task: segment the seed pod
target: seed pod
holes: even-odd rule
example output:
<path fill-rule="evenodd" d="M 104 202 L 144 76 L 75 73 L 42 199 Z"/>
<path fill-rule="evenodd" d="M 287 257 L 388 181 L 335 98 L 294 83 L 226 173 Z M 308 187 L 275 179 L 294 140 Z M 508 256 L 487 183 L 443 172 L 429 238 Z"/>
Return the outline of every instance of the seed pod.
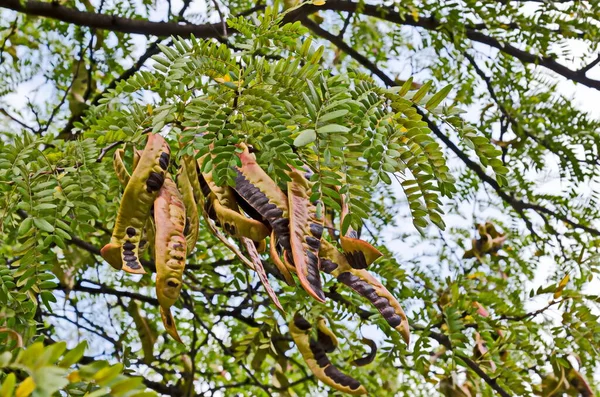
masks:
<path fill-rule="evenodd" d="M 157 297 L 160 305 L 161 316 L 167 332 L 176 340 L 182 342 L 177 332 L 170 308 L 178 299 L 182 285 L 182 277 L 185 266 L 186 248 L 186 240 L 183 233 L 185 225 L 185 208 L 182 197 L 170 175 L 167 173 L 163 187 L 154 203 L 154 216 L 156 224 L 155 251 L 156 273 L 157 273 L 156 284 Z"/>
<path fill-rule="evenodd" d="M 124 163 L 124 149 L 118 149 L 115 153 L 113 163 L 116 175 L 124 189 L 127 185 L 131 177 Z M 144 252 L 149 245 L 148 241 L 153 241 L 154 227 L 153 221 L 149 215 L 143 229 L 138 248 L 139 252 Z M 133 170 L 136 168 L 142 153 L 143 152 L 136 149 L 134 151 L 134 155 Z"/>
<path fill-rule="evenodd" d="M 145 317 L 143 317 L 135 300 L 131 299 L 127 309 L 127 311 L 132 317 L 142 345 L 143 357 L 144 355 L 143 362 L 146 364 L 150 364 L 154 359 L 153 348 L 157 338 L 155 330 L 151 328 L 150 324 Z"/>
<path fill-rule="evenodd" d="M 383 254 L 369 243 L 358 238 L 357 232 L 349 225 L 347 231 L 344 235 L 340 235 L 340 242 L 346 257 L 351 267 L 357 269 L 365 269 Z M 345 199 L 345 195 L 341 195 L 341 221 L 342 229 L 345 224 L 344 220 L 348 214 L 348 206 Z"/>
<path fill-rule="evenodd" d="M 241 236 L 241 241 L 243 245 L 248 253 L 254 265 L 255 270 L 257 273 L 261 282 L 270 298 L 278 309 L 285 314 L 284 310 L 269 282 L 259 254 L 252 240 Z"/>
<path fill-rule="evenodd" d="M 362 338 L 362 343 L 366 345 L 370 348 L 370 352 L 368 353 L 364 356 L 358 359 L 352 360 L 352 364 L 356 366 L 364 366 L 370 364 L 374 359 L 376 355 L 377 351 L 377 347 L 376 343 L 372 340 L 367 338 Z"/>
<path fill-rule="evenodd" d="M 101 251 L 103 258 L 114 267 L 132 273 L 144 274 L 145 272 L 139 261 L 139 244 L 149 211 L 164 181 L 164 177 L 170 156 L 170 149 L 163 137 L 157 134 L 149 134 L 147 143 L 138 165 L 134 171 L 124 191 L 115 225 L 110 243 L 104 246 Z"/>
<path fill-rule="evenodd" d="M 325 352 L 329 353 L 334 352 L 338 345 L 338 340 L 336 336 L 331 329 L 327 327 L 326 321 L 324 317 L 319 316 L 317 322 L 317 340 L 324 350 Z"/>
<path fill-rule="evenodd" d="M 310 339 L 311 326 L 309 322 L 297 313 L 289 324 L 290 333 L 300 352 L 304 360 L 315 377 L 336 390 L 353 395 L 360 395 L 367 394 L 367 390 L 355 379 L 343 373 L 331 363 L 321 345 L 317 342 Z"/>
<path fill-rule="evenodd" d="M 186 239 L 187 252 L 188 256 L 194 249 L 198 238 L 199 226 L 199 221 L 197 204 L 194 195 L 193 188 L 189 179 L 189 174 L 186 163 L 182 162 L 181 166 L 178 172 L 177 179 L 177 185 L 182 195 L 186 213 L 186 221 L 184 230 L 184 234 Z"/>
<path fill-rule="evenodd" d="M 339 281 L 370 301 L 374 305 L 391 327 L 396 329 L 400 333 L 407 344 L 409 343 L 410 335 L 408 320 L 400 305 L 394 296 L 374 277 L 367 270 L 361 269 L 353 269 L 349 264 L 345 256 L 326 240 L 322 240 L 321 249 L 319 253 L 320 257 L 321 269 L 327 273 L 332 274 Z"/>
<path fill-rule="evenodd" d="M 324 215 L 318 213 L 317 208 L 310 200 L 311 187 L 308 181 L 300 171 L 294 169 L 288 173 L 292 180 L 288 184 L 288 200 L 290 220 L 289 224 L 291 251 L 294 264 L 301 284 L 306 291 L 319 302 L 325 302 L 319 270 L 319 260 L 318 256 L 323 228 Z"/>
<path fill-rule="evenodd" d="M 266 220 L 274 231 L 278 243 L 285 249 L 291 249 L 289 238 L 290 234 L 289 226 L 288 203 L 288 198 L 277 185 L 256 162 L 255 156 L 250 153 L 246 145 L 240 144 L 243 152 L 238 155 L 243 166 L 234 168 L 237 173 L 235 190 L 241 198 L 263 218 Z"/>
<path fill-rule="evenodd" d="M 272 260 L 284 278 L 285 281 L 288 285 L 293 286 L 295 285 L 294 279 L 289 270 L 282 260 L 277 250 L 277 246 L 275 242 L 275 238 L 274 231 L 272 231 L 270 240 L 269 249 L 269 253 Z"/>
<path fill-rule="evenodd" d="M 240 213 L 236 197 L 232 188 L 228 186 L 221 187 L 216 185 L 212 177 L 212 173 L 201 173 L 211 193 L 207 196 L 208 204 L 212 206 L 212 210 L 222 229 L 228 234 L 236 238 L 245 237 L 258 242 L 264 240 L 269 234 L 268 228 L 261 222 L 257 220 L 249 218 Z"/>

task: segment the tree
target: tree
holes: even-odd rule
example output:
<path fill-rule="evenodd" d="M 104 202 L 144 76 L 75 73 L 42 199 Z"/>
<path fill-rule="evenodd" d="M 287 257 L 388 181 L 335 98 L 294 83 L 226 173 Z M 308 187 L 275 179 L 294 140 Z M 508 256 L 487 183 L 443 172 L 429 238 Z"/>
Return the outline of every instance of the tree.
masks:
<path fill-rule="evenodd" d="M 600 31 L 599 1 L 408 1 L 380 4 L 342 0 L 272 3 L 237 1 L 139 2 L 0 0 L 0 206 L 0 395 L 290 395 L 315 395 L 368 390 L 371 395 L 512 396 L 591 396 L 598 392 L 597 352 L 600 347 L 598 315 L 598 190 L 599 121 L 568 90 L 597 96 Z"/>

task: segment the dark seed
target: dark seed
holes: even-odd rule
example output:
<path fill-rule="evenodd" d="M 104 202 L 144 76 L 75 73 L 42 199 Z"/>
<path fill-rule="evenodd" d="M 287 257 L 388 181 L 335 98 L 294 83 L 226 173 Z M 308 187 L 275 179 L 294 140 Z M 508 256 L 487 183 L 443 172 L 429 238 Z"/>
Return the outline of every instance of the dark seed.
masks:
<path fill-rule="evenodd" d="M 170 156 L 168 153 L 164 152 L 162 153 L 161 154 L 159 160 L 159 164 L 162 169 L 165 170 L 169 167 L 168 166 L 170 160 Z"/>
<path fill-rule="evenodd" d="M 132 250 L 136 247 L 135 246 L 134 244 L 130 242 L 127 242 L 123 244 L 124 251 L 125 250 Z M 134 228 L 134 232 L 135 234 L 135 230 Z"/>
<path fill-rule="evenodd" d="M 132 250 L 124 250 L 123 253 L 124 256 L 130 255 L 134 255 L 134 254 Z"/>
<path fill-rule="evenodd" d="M 139 269 L 141 266 L 135 261 L 129 261 L 125 263 L 132 269 Z"/>
<path fill-rule="evenodd" d="M 325 271 L 326 273 L 330 273 L 334 271 L 338 266 L 338 265 L 330 260 L 322 258 L 321 259 L 321 266 L 324 272 Z"/>
<path fill-rule="evenodd" d="M 309 330 L 311 327 L 310 323 L 304 318 L 303 317 L 298 315 L 294 317 L 294 322 L 295 326 L 304 331 Z"/>
<path fill-rule="evenodd" d="M 132 255 L 124 255 L 123 258 L 126 262 L 130 262 L 133 261 L 133 262 L 137 261 L 137 260 L 136 256 Z"/>
<path fill-rule="evenodd" d="M 132 237 L 136 235 L 136 229 L 132 227 L 128 227 L 126 230 L 126 234 L 130 237 Z"/>
<path fill-rule="evenodd" d="M 397 314 L 386 319 L 388 323 L 391 327 L 395 328 L 401 324 L 402 320 Z"/>
<path fill-rule="evenodd" d="M 311 223 L 310 226 L 310 231 L 313 236 L 320 240 L 322 236 L 323 226 L 318 224 Z"/>
<path fill-rule="evenodd" d="M 321 243 L 320 244 L 320 239 L 310 236 L 306 236 L 305 239 L 306 243 L 308 244 L 310 248 L 316 251 L 318 251 L 320 247 Z"/>
<path fill-rule="evenodd" d="M 180 284 L 175 281 L 171 280 L 167 282 L 168 286 L 175 288 L 179 286 L 179 285 Z"/>

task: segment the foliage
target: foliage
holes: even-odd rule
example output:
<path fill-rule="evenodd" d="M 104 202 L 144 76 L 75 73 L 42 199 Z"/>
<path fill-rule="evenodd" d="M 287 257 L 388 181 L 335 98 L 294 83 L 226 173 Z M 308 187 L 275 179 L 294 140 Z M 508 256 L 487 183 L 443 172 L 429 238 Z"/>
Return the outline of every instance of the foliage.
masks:
<path fill-rule="evenodd" d="M 0 395 L 218 395 L 319 395 L 331 390 L 314 379 L 291 340 L 287 324 L 298 309 L 312 322 L 323 315 L 341 342 L 331 361 L 361 382 L 372 395 L 441 396 L 586 395 L 583 384 L 597 392 L 599 329 L 597 191 L 599 121 L 563 90 L 572 81 L 598 94 L 594 57 L 600 40 L 598 2 L 408 1 L 393 5 L 334 0 L 309 4 L 269 2 L 268 7 L 241 0 L 206 3 L 206 14 L 197 13 L 197 3 L 169 4 L 167 11 L 160 2 L 94 2 L 70 0 L 37 17 L 25 3 L 0 7 L 0 303 Z M 169 141 L 174 159 L 213 153 L 203 164 L 219 185 L 234 185 L 237 143 L 252 144 L 259 163 L 277 183 L 285 183 L 287 164 L 312 169 L 312 201 L 322 200 L 333 221 L 332 240 L 352 226 L 385 255 L 368 267 L 406 309 L 413 333 L 410 347 L 358 296 L 345 290 L 334 277 L 324 276 L 325 305 L 314 302 L 300 289 L 270 277 L 286 315 L 275 310 L 259 281 L 202 223 L 196 251 L 187 258 L 184 289 L 175 309 L 183 346 L 168 338 L 162 328 L 152 274 L 133 276 L 114 271 L 101 259 L 99 248 L 109 241 L 122 192 L 110 159 L 116 147 L 125 147 L 127 165 L 149 132 L 161 132 Z M 166 27 L 186 38 L 147 39 L 148 50 L 141 55 L 138 19 L 153 20 L 163 12 L 167 23 L 152 25 L 159 36 Z M 88 18 L 71 25 L 60 14 L 72 8 L 101 22 L 104 16 L 121 15 L 119 22 L 90 28 Z M 379 349 L 373 363 L 357 368 L 350 364 L 369 352 L 362 336 L 375 340 Z M 347 196 L 350 214 L 341 225 L 340 194 Z M 141 263 L 152 271 L 152 255 L 147 251 Z M 580 56 L 572 51 L 574 41 L 585 49 Z M 275 267 L 265 259 L 266 271 L 273 276 Z"/>

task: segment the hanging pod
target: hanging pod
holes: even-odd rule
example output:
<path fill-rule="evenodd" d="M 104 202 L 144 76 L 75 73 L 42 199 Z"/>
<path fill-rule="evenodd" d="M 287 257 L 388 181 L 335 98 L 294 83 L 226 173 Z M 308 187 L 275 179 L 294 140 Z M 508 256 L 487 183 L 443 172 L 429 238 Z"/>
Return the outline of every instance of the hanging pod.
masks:
<path fill-rule="evenodd" d="M 113 160 L 113 166 L 118 179 L 124 189 L 129 182 L 131 176 L 126 168 L 124 161 L 124 149 L 116 149 Z M 152 218 L 152 211 L 149 212 L 151 213 L 147 216 L 138 247 L 138 252 L 144 252 L 147 247 L 153 244 L 154 228 L 154 222 Z M 133 171 L 136 168 L 142 153 L 143 152 L 134 148 L 133 161 Z"/>
<path fill-rule="evenodd" d="M 201 174 L 211 193 L 207 197 L 209 208 L 209 214 L 213 214 L 222 229 L 228 234 L 236 238 L 245 237 L 257 242 L 264 240 L 269 234 L 269 229 L 263 223 L 258 220 L 250 218 L 241 213 L 234 190 L 228 186 L 217 186 L 212 177 L 212 172 Z"/>
<path fill-rule="evenodd" d="M 257 216 L 265 220 L 271 226 L 277 240 L 275 243 L 279 244 L 285 249 L 291 249 L 289 238 L 290 234 L 289 226 L 288 203 L 288 198 L 272 179 L 266 173 L 257 163 L 254 155 L 250 152 L 245 144 L 238 145 L 243 150 L 238 155 L 243 166 L 235 168 L 237 175 L 234 189 L 242 200 L 257 213 Z"/>
<path fill-rule="evenodd" d="M 268 280 L 268 277 L 263 266 L 262 261 L 259 254 L 253 241 L 244 237 L 239 238 L 248 253 L 254 265 L 255 270 L 268 295 L 278 309 L 285 315 L 285 312 L 278 299 L 278 298 Z"/>
<path fill-rule="evenodd" d="M 164 181 L 165 172 L 168 166 L 170 157 L 170 149 L 163 137 L 157 134 L 149 134 L 147 143 L 143 153 L 125 188 L 110 243 L 104 246 L 101 251 L 101 255 L 110 264 L 117 269 L 122 269 L 131 273 L 143 274 L 146 272 L 141 265 L 138 251 L 143 229 L 150 209 L 162 186 Z"/>
<path fill-rule="evenodd" d="M 299 170 L 292 169 L 288 174 L 292 180 L 288 184 L 288 198 L 290 242 L 293 261 L 301 284 L 308 293 L 319 302 L 325 302 L 325 297 L 319 271 L 319 259 L 318 255 L 320 247 L 324 220 L 322 203 L 310 203 L 311 186 L 309 182 Z M 321 207 L 320 211 L 317 206 Z"/>
<path fill-rule="evenodd" d="M 321 269 L 337 278 L 338 281 L 347 286 L 370 301 L 377 309 L 392 328 L 396 329 L 402 336 L 407 345 L 410 339 L 410 331 L 407 317 L 395 297 L 374 277 L 366 270 L 352 268 L 343 254 L 330 243 L 326 240 L 322 240 L 320 253 Z"/>
<path fill-rule="evenodd" d="M 160 305 L 161 316 L 167 332 L 176 340 L 181 343 L 170 308 L 178 299 L 182 285 L 182 278 L 185 266 L 186 250 L 186 241 L 184 233 L 186 215 L 183 200 L 180 192 L 169 174 L 167 174 L 163 186 L 154 204 L 154 217 L 156 222 L 155 251 L 156 273 L 157 273 L 156 284 L 157 297 Z"/>
<path fill-rule="evenodd" d="M 312 327 L 310 323 L 298 313 L 297 313 L 289 324 L 290 333 L 304 360 L 309 368 L 316 378 L 331 387 L 342 392 L 354 395 L 360 395 L 367 394 L 365 387 L 357 380 L 343 373 L 335 366 L 331 363 L 319 341 L 311 340 L 310 336 Z"/>
<path fill-rule="evenodd" d="M 324 317 L 319 316 L 317 320 L 317 340 L 324 350 L 325 352 L 330 353 L 334 351 L 337 347 L 339 343 L 337 338 L 331 329 L 327 327 L 327 323 Z"/>
<path fill-rule="evenodd" d="M 356 231 L 349 225 L 346 233 L 340 235 L 340 242 L 348 262 L 352 268 L 359 269 L 365 269 L 377 259 L 382 256 L 382 253 L 366 241 L 359 239 Z M 341 222 L 340 233 L 342 233 L 343 225 L 345 225 L 344 221 L 349 212 L 347 202 L 344 194 L 341 194 L 341 211 L 340 220 Z"/>
<path fill-rule="evenodd" d="M 352 364 L 356 366 L 364 366 L 369 364 L 374 361 L 377 351 L 377 347 L 376 342 L 368 338 L 363 337 L 361 342 L 369 347 L 370 351 L 364 356 L 360 358 L 353 360 Z"/>

